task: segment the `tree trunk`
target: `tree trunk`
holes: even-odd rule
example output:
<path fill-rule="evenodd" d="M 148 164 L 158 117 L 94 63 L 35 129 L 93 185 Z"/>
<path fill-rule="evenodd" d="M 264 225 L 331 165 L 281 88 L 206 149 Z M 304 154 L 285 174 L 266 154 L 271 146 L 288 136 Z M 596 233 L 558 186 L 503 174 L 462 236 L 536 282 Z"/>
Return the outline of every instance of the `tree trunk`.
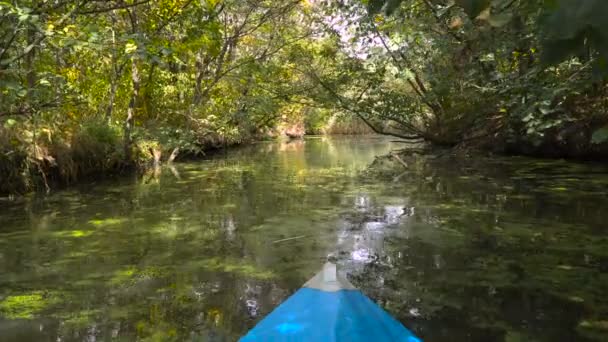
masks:
<path fill-rule="evenodd" d="M 128 106 L 127 117 L 124 123 L 124 154 L 127 163 L 132 163 L 132 129 L 139 96 L 140 86 L 140 77 L 137 62 L 137 56 L 131 56 L 131 68 L 132 90 L 131 98 Z M 127 10 L 131 23 L 133 35 L 137 33 L 137 17 L 135 11 Z"/>
<path fill-rule="evenodd" d="M 223 73 L 224 69 L 224 65 L 227 61 L 231 60 L 236 46 L 236 38 L 229 37 L 225 42 L 217 58 L 216 66 L 209 84 L 201 91 L 197 95 L 193 100 L 193 105 L 198 106 L 204 105 L 209 99 L 209 95 L 214 86 L 221 80 L 224 75 Z"/>
<path fill-rule="evenodd" d="M 116 96 L 117 88 L 118 84 L 117 80 L 113 79 L 112 79 L 108 106 L 106 110 L 106 118 L 109 124 L 111 121 L 112 114 L 113 112 L 113 108 Z"/>
<path fill-rule="evenodd" d="M 117 90 L 121 71 L 117 65 L 118 61 L 116 50 L 116 37 L 114 29 L 112 29 L 112 74 L 110 79 L 111 85 L 109 101 L 108 106 L 106 110 L 106 119 L 109 125 L 110 124 Z M 112 27 L 116 27 L 116 19 L 114 15 L 111 15 L 112 21 Z"/>
<path fill-rule="evenodd" d="M 131 98 L 129 104 L 127 113 L 127 117 L 124 123 L 124 147 L 125 157 L 127 162 L 131 162 L 132 156 L 131 150 L 132 142 L 132 130 L 134 119 L 137 102 L 139 96 L 140 84 L 140 78 L 138 66 L 135 57 L 133 57 L 131 63 L 132 92 Z"/>
<path fill-rule="evenodd" d="M 202 98 L 202 82 L 206 74 L 205 70 L 207 66 L 206 60 L 202 56 L 203 52 L 199 52 L 195 65 L 197 70 L 197 74 L 195 84 L 194 94 L 193 96 L 192 105 L 195 106 L 199 104 Z"/>
<path fill-rule="evenodd" d="M 27 73 L 26 77 L 27 87 L 27 96 L 26 98 L 30 107 L 34 107 L 33 103 L 33 91 L 36 85 L 36 73 L 34 65 L 35 56 L 36 52 L 36 47 L 33 47 L 30 53 L 25 56 L 25 61 Z M 29 46 L 35 44 L 36 40 L 36 30 L 30 27 L 27 31 L 27 45 Z"/>

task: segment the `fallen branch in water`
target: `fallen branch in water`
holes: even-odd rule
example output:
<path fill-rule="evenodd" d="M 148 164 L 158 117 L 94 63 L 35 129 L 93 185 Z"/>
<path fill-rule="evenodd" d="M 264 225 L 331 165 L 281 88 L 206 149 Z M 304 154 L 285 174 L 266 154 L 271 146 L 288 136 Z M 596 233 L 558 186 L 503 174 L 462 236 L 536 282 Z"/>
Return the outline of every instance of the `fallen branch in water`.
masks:
<path fill-rule="evenodd" d="M 420 144 L 420 142 L 419 141 L 403 140 L 391 140 L 388 142 L 395 143 L 401 143 L 415 145 Z"/>
<path fill-rule="evenodd" d="M 299 239 L 307 237 L 307 235 L 302 235 L 300 236 L 299 236 L 288 238 L 277 240 L 273 241 L 272 243 L 274 244 L 287 241 Z"/>
<path fill-rule="evenodd" d="M 409 173 L 410 172 L 406 171 L 402 173 L 394 178 L 393 181 L 394 182 L 396 183 L 397 182 L 405 175 Z"/>
<path fill-rule="evenodd" d="M 400 163 L 407 169 L 409 168 L 408 164 L 399 157 L 399 156 L 395 154 L 391 154 L 389 155 Z"/>

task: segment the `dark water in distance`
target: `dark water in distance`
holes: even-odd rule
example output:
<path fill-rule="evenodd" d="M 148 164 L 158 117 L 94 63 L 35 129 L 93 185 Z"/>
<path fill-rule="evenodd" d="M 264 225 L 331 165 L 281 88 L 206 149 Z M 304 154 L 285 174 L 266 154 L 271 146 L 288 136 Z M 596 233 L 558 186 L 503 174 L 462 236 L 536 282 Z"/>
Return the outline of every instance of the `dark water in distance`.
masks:
<path fill-rule="evenodd" d="M 262 143 L 234 150 L 204 161 L 180 164 L 140 178 L 129 178 L 73 187 L 47 196 L 33 196 L 14 202 L 0 202 L 0 341 L 234 341 L 298 288 L 319 269 L 329 253 L 335 255 L 353 283 L 426 341 L 608 341 L 608 166 L 517 158 L 480 158 L 432 161 L 422 158 L 407 161 L 411 168 L 403 173 L 362 174 L 377 156 L 403 146 L 377 137 L 331 138 L 314 137 L 290 143 Z"/>

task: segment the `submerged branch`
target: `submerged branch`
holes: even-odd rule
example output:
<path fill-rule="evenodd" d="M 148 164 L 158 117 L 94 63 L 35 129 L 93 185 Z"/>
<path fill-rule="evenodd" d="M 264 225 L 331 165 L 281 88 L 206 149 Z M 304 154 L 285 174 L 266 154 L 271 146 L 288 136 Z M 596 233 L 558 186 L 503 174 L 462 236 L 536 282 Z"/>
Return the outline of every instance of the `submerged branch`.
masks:
<path fill-rule="evenodd" d="M 396 160 L 404 166 L 404 168 L 408 169 L 409 167 L 407 163 L 396 154 L 392 153 L 389 155 L 394 159 Z"/>

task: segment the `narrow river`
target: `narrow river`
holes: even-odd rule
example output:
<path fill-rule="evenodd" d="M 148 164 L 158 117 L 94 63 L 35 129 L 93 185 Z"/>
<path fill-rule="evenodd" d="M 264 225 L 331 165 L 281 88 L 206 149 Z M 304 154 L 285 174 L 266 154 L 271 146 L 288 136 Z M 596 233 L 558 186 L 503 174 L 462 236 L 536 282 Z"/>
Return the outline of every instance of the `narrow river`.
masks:
<path fill-rule="evenodd" d="M 30 196 L 14 202 L 0 201 L 0 341 L 235 341 L 318 270 L 328 255 L 335 255 L 353 283 L 426 341 L 608 341 L 608 166 L 515 158 L 442 160 L 414 159 L 402 174 L 364 173 L 375 158 L 403 145 L 374 137 L 338 138 L 313 137 L 289 143 L 268 142 L 241 148 L 199 162 L 185 163 L 137 178 L 125 178 L 84 184 L 44 196 Z"/>

